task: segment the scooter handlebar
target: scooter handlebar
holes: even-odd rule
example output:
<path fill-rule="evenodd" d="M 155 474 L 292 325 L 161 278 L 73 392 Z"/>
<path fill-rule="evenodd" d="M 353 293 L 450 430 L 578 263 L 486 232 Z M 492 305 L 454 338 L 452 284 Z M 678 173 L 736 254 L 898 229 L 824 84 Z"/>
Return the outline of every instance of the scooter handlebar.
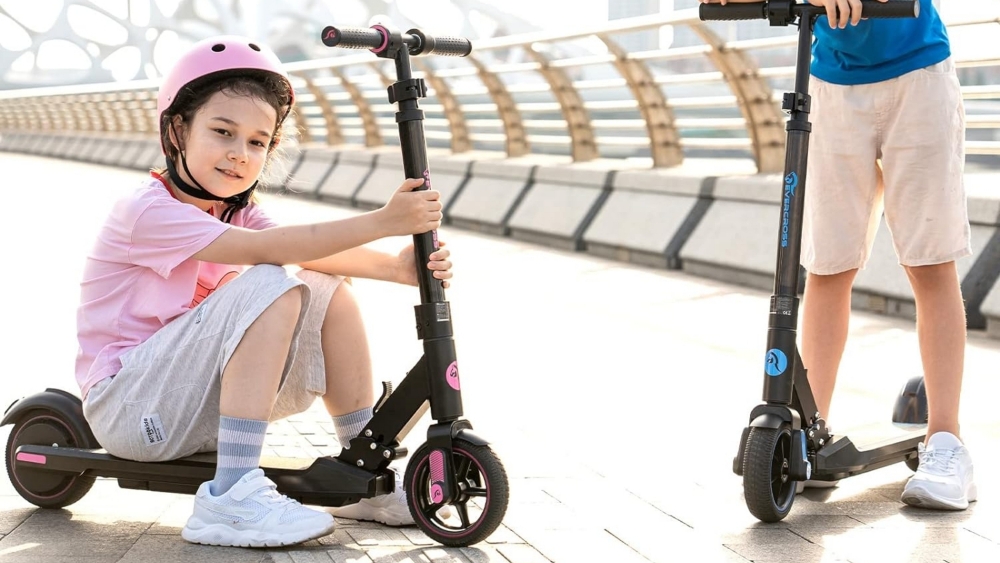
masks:
<path fill-rule="evenodd" d="M 727 21 L 768 19 L 768 2 L 754 2 L 754 3 L 704 4 L 699 5 L 699 18 L 703 21 Z M 920 5 L 919 0 L 890 0 L 884 3 L 876 0 L 862 0 L 862 17 L 869 18 L 906 18 L 919 16 Z M 808 4 L 798 4 L 793 6 L 793 10 L 811 15 L 822 15 L 826 13 L 825 7 Z"/>
<path fill-rule="evenodd" d="M 383 26 L 377 25 L 370 28 L 356 28 L 327 26 L 322 32 L 322 42 L 329 47 L 337 47 L 353 49 L 367 49 L 379 54 L 388 46 L 390 31 Z M 472 50 L 471 41 L 465 38 L 450 36 L 431 36 L 417 29 L 411 29 L 401 36 L 401 40 L 405 45 L 410 55 L 431 55 L 456 56 L 464 57 L 470 54 Z"/>

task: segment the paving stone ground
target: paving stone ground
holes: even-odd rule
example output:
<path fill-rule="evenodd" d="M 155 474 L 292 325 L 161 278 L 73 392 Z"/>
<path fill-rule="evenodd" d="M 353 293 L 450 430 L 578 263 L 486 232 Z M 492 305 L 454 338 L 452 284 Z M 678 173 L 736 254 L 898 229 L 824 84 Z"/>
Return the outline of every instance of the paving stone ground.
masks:
<path fill-rule="evenodd" d="M 992 562 L 1000 561 L 1000 492 L 993 477 L 1000 434 L 1000 342 L 973 330 L 969 337 L 963 404 L 963 435 L 975 458 L 981 500 L 964 512 L 934 512 L 907 507 L 897 500 L 910 472 L 901 464 L 842 481 L 839 487 L 800 494 L 789 516 L 778 524 L 761 524 L 744 507 L 741 480 L 730 472 L 731 459 L 750 409 L 759 398 L 768 294 L 676 273 L 653 270 L 445 228 L 440 234 L 454 252 L 456 280 L 448 295 L 453 311 L 467 417 L 500 455 L 510 477 L 510 505 L 501 528 L 484 543 L 465 548 L 441 548 L 415 528 L 391 528 L 341 519 L 334 534 L 293 548 L 258 550 L 189 545 L 178 536 L 193 502 L 189 496 L 123 490 L 114 481 L 100 480 L 83 500 L 62 511 L 38 510 L 19 498 L 6 478 L 0 478 L 0 561 L 41 563 L 196 562 L 309 563 L 458 562 L 467 563 L 630 562 Z M 113 196 L 131 188 L 141 175 L 87 165 L 0 154 L 0 166 L 11 185 L 31 187 L 35 172 L 44 167 L 47 177 L 70 177 L 43 222 L 28 214 L 14 214 L 0 225 L 2 240 L 31 242 L 5 246 L 7 264 L 19 264 L 18 276 L 3 276 L 0 289 L 5 301 L 0 355 L 5 361 L 0 406 L 49 386 L 73 390 L 74 314 L 81 257 Z M 913 325 L 903 320 L 855 312 L 831 418 L 839 432 L 873 423 L 885 427 L 900 386 L 920 370 Z M 357 279 L 356 285 L 370 335 L 376 378 L 398 381 L 421 353 L 412 326 L 415 289 Z M 319 406 L 270 427 L 266 454 L 289 457 L 329 455 L 338 451 L 331 424 Z M 353 211 L 287 198 L 267 197 L 273 215 L 287 222 L 347 216 Z M 29 209 L 33 204 L 32 190 L 9 190 L 5 197 L 9 209 Z M 428 421 L 426 417 L 404 443 L 413 451 L 420 445 Z M 393 238 L 380 247 L 399 250 L 405 241 Z M 40 236 L 55 224 L 63 237 Z M 11 427 L 3 427 L 0 436 L 5 443 Z"/>

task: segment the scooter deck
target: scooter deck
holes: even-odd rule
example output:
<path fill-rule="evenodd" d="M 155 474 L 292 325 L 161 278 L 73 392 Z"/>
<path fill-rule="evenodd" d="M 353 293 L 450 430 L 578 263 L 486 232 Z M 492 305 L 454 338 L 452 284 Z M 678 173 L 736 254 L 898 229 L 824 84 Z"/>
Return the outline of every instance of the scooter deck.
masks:
<path fill-rule="evenodd" d="M 926 425 L 872 424 L 852 429 L 843 436 L 834 435 L 833 440 L 820 449 L 817 453 L 812 478 L 816 480 L 835 480 L 863 473 L 913 458 L 917 457 L 917 446 L 924 441 L 926 434 Z"/>
<path fill-rule="evenodd" d="M 23 445 L 15 453 L 15 463 L 29 465 L 35 470 L 54 471 L 117 479 L 122 488 L 189 494 L 194 494 L 202 483 L 214 479 L 217 456 L 213 453 L 198 454 L 167 462 L 138 462 L 115 457 L 102 450 L 30 445 Z M 340 506 L 393 491 L 395 480 L 385 473 L 376 474 L 353 466 L 334 458 L 301 459 L 268 457 L 262 459 L 261 467 L 282 493 L 303 503 L 327 506 Z"/>

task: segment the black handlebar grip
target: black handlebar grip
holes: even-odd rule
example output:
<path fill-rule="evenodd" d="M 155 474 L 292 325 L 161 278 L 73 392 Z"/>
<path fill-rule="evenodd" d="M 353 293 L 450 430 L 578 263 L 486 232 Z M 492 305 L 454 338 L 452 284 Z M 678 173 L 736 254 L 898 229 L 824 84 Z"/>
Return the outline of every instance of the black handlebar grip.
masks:
<path fill-rule="evenodd" d="M 729 3 L 725 5 L 717 4 L 700 4 L 699 9 L 699 18 L 703 21 L 726 21 L 768 19 L 768 7 L 767 2 L 755 2 L 753 3 Z M 906 18 L 919 16 L 919 0 L 890 0 L 884 3 L 876 0 L 862 0 L 862 18 Z M 792 5 L 796 14 L 809 13 L 817 15 L 826 15 L 825 7 L 803 4 Z"/>
<path fill-rule="evenodd" d="M 470 54 L 472 50 L 472 46 L 471 41 L 465 38 L 452 36 L 436 37 L 428 35 L 418 29 L 412 29 L 406 32 L 410 35 L 419 39 L 417 43 L 409 48 L 410 55 L 430 55 L 455 56 L 464 57 Z"/>
<path fill-rule="evenodd" d="M 868 1 L 862 1 L 862 17 L 867 18 L 899 18 L 918 17 L 920 13 L 920 4 L 919 0 L 889 0 L 888 2 Z"/>
<path fill-rule="evenodd" d="M 322 32 L 322 40 L 325 45 L 329 47 L 337 47 L 353 49 L 377 49 L 383 46 L 387 38 L 379 30 L 368 28 L 339 28 L 332 26 L 328 26 Z"/>
<path fill-rule="evenodd" d="M 726 21 L 767 19 L 767 2 L 755 2 L 753 3 L 730 3 L 726 5 L 716 4 L 701 4 L 699 7 L 699 18 L 703 21 Z"/>

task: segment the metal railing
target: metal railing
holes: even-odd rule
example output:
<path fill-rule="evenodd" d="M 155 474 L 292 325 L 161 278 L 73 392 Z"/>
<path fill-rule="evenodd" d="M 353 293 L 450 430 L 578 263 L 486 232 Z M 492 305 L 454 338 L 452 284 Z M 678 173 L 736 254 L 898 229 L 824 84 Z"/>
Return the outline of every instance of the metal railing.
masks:
<path fill-rule="evenodd" d="M 779 172 L 784 166 L 784 119 L 779 100 L 793 73 L 794 34 L 759 39 L 724 41 L 718 24 L 699 21 L 696 9 L 618 20 L 569 32 L 524 34 L 474 42 L 474 53 L 465 59 L 416 60 L 415 75 L 427 79 L 430 95 L 425 104 L 427 143 L 460 152 L 477 149 L 505 151 L 511 157 L 543 152 L 565 154 L 580 162 L 600 158 L 646 158 L 655 167 L 677 166 L 690 154 L 713 157 L 751 156 L 760 172 Z M 396 139 L 394 110 L 385 99 L 391 64 L 366 52 L 286 65 L 297 92 L 295 125 L 302 143 L 383 145 Z M 155 136 L 156 80 L 127 83 L 0 91 L 0 131 L 98 132 Z M 967 154 L 1000 156 L 1000 77 L 981 85 L 965 85 L 962 89 L 968 112 Z M 620 36 L 667 27 L 690 30 L 702 44 L 628 53 L 621 47 Z M 1000 75 L 1000 50 L 985 56 L 955 57 L 958 69 L 991 68 L 993 78 Z M 1000 16 L 948 22 L 949 32 L 984 25 L 1000 33 Z M 753 52 L 786 53 L 787 63 L 761 68 Z M 588 42 L 594 54 L 558 56 L 560 45 Z M 685 71 L 670 67 L 682 63 Z"/>

